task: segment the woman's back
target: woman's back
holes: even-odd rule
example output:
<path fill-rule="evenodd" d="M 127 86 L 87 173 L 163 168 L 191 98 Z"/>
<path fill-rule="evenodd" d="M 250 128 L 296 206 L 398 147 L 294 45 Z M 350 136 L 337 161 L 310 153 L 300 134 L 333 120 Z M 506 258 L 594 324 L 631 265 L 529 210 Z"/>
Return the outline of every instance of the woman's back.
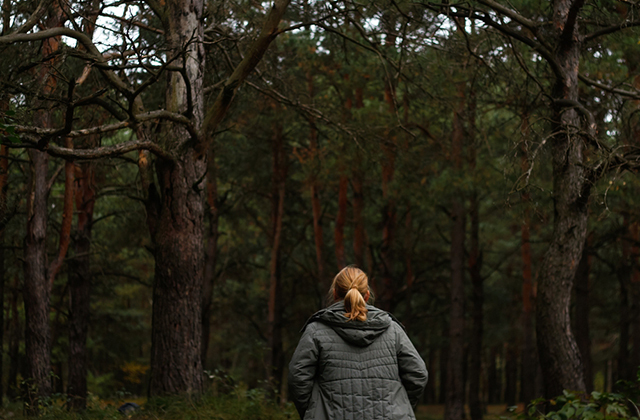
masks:
<path fill-rule="evenodd" d="M 342 420 L 415 419 L 412 408 L 421 396 L 427 381 L 426 367 L 401 326 L 387 313 L 367 304 L 368 315 L 366 321 L 352 321 L 344 316 L 345 310 L 343 302 L 339 302 L 324 310 L 317 313 L 308 321 L 290 365 L 289 383 L 290 395 L 296 404 L 301 417 L 306 420 L 318 420 L 329 419 Z"/>

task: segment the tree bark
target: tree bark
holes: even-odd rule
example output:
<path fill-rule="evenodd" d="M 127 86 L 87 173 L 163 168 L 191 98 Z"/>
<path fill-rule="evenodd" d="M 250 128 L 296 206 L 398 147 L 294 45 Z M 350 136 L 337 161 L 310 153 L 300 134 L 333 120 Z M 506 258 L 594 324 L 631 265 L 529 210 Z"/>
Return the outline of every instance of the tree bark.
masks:
<path fill-rule="evenodd" d="M 211 317 L 213 310 L 213 291 L 215 279 L 215 272 L 218 254 L 219 220 L 218 198 L 217 175 L 215 157 L 212 149 L 210 150 L 208 159 L 207 182 L 207 198 L 209 222 L 209 228 L 207 238 L 207 244 L 202 292 L 202 313 L 201 317 L 202 331 L 202 342 L 201 361 L 203 368 L 206 368 L 210 337 Z"/>
<path fill-rule="evenodd" d="M 46 153 L 30 149 L 29 154 L 32 163 L 31 186 L 31 191 L 27 198 L 27 234 L 24 247 L 24 299 L 26 324 L 25 337 L 25 348 L 27 379 L 25 401 L 28 411 L 35 413 L 37 409 L 38 399 L 49 396 L 51 392 L 51 386 L 50 373 L 51 369 L 50 356 L 50 348 L 51 334 L 49 322 L 50 288 L 46 273 L 47 264 L 46 245 L 48 182 L 47 178 L 48 158 Z"/>
<path fill-rule="evenodd" d="M 3 405 L 2 400 L 4 393 L 2 378 L 4 378 L 4 370 L 3 357 L 5 325 L 4 320 L 5 280 L 6 273 L 5 266 L 5 227 L 9 216 L 7 213 L 7 200 L 8 178 L 8 149 L 3 144 L 0 148 L 0 351 L 0 379 L 0 407 Z"/>
<path fill-rule="evenodd" d="M 463 376 L 464 354 L 464 331 L 465 327 L 464 312 L 464 304 L 465 296 L 464 289 L 465 231 L 466 217 L 464 204 L 461 198 L 456 196 L 452 199 L 451 212 L 452 221 L 451 248 L 450 254 L 451 260 L 451 272 L 450 295 L 451 302 L 449 326 L 449 358 L 447 374 L 447 397 L 445 405 L 445 420 L 462 420 L 464 416 L 464 380 Z M 462 156 L 464 129 L 462 123 L 463 113 L 465 108 L 464 93 L 464 83 L 460 83 L 457 87 L 458 99 L 457 107 L 454 111 L 451 153 L 454 168 L 457 173 L 462 173 Z"/>
<path fill-rule="evenodd" d="M 19 286 L 19 278 L 17 275 L 14 279 L 11 301 L 10 305 L 11 309 L 11 332 L 9 342 L 9 358 L 10 362 L 7 389 L 7 397 L 11 400 L 16 400 L 19 396 L 18 374 L 21 366 L 20 353 L 20 342 L 22 329 L 20 323 L 20 318 L 18 310 Z"/>
<path fill-rule="evenodd" d="M 203 390 L 203 375 L 201 357 L 202 339 L 201 308 L 204 267 L 204 204 L 206 153 L 196 156 L 192 149 L 182 144 L 185 139 L 195 140 L 183 125 L 166 122 L 157 142 L 169 150 L 176 151 L 176 160 L 170 161 L 159 157 L 155 167 L 160 193 L 151 188 L 147 205 L 147 218 L 155 250 L 155 280 L 153 293 L 152 330 L 149 395 L 154 396 L 179 393 L 198 394 Z M 176 65 L 185 69 L 185 78 L 178 72 L 169 72 L 165 101 L 168 111 L 191 113 L 194 127 L 202 127 L 204 114 L 203 85 L 205 57 L 203 43 L 203 1 L 168 0 L 166 4 L 164 24 L 169 50 L 174 56 L 181 56 Z"/>
<path fill-rule="evenodd" d="M 537 352 L 535 346 L 535 337 L 533 323 L 534 310 L 533 303 L 532 256 L 530 238 L 530 194 L 526 188 L 522 193 L 521 198 L 524 208 L 523 220 L 521 226 L 521 247 L 522 269 L 522 335 L 521 368 L 521 400 L 526 403 L 537 398 L 535 380 L 537 369 Z M 522 148 L 521 168 L 523 174 L 529 169 L 527 143 L 530 136 L 529 111 L 524 110 L 522 120 L 521 132 L 524 139 Z"/>
<path fill-rule="evenodd" d="M 88 355 L 86 346 L 89 326 L 90 312 L 91 284 L 92 280 L 90 262 L 91 236 L 95 197 L 95 188 L 93 163 L 83 163 L 76 167 L 76 183 L 75 200 L 77 212 L 77 223 L 74 248 L 75 257 L 69 261 L 69 316 L 68 320 L 69 338 L 68 385 L 67 391 L 68 397 L 68 406 L 70 410 L 82 410 L 86 408 L 87 398 L 87 371 Z"/>
<path fill-rule="evenodd" d="M 617 361 L 618 369 L 616 380 L 627 380 L 631 379 L 631 370 L 629 364 L 629 338 L 630 326 L 629 289 L 631 268 L 629 264 L 630 248 L 626 239 L 623 235 L 622 242 L 622 260 L 617 268 L 616 273 L 619 283 L 620 289 L 619 322 L 620 334 L 618 346 L 618 357 Z M 623 227 L 627 228 L 628 224 L 628 216 L 624 215 Z"/>
<path fill-rule="evenodd" d="M 536 322 L 538 349 L 544 380 L 546 397 L 550 398 L 562 394 L 562 390 L 586 391 L 580 352 L 571 330 L 570 313 L 570 302 L 576 268 L 581 257 L 586 235 L 589 197 L 591 184 L 584 162 L 584 144 L 578 131 L 581 121 L 576 109 L 564 109 L 557 102 L 554 106 L 554 120 L 553 134 L 550 139 L 553 171 L 554 223 L 551 242 L 542 262 L 536 309 Z M 580 3 L 573 4 L 572 0 L 555 0 L 553 7 L 553 22 L 559 42 L 554 56 L 562 70 L 562 77 L 557 78 L 552 95 L 557 101 L 567 100 L 578 101 L 578 74 L 581 43 L 574 14 L 580 9 Z M 587 127 L 590 133 L 594 127 Z"/>
<path fill-rule="evenodd" d="M 576 270 L 575 285 L 575 321 L 574 326 L 576 341 L 579 348 L 584 369 L 584 378 L 586 389 L 589 393 L 593 391 L 593 378 L 591 356 L 591 344 L 589 324 L 589 313 L 590 309 L 589 300 L 589 294 L 590 284 L 589 280 L 591 260 L 587 244 L 584 249 L 581 259 Z"/>
<path fill-rule="evenodd" d="M 628 231 L 631 243 L 629 267 L 630 266 L 630 289 L 632 305 L 630 312 L 631 334 L 632 352 L 630 356 L 631 367 L 630 372 L 631 377 L 630 380 L 634 380 L 639 372 L 640 368 L 640 268 L 638 264 L 639 250 L 638 244 L 640 237 L 640 224 L 636 221 L 630 223 Z"/>

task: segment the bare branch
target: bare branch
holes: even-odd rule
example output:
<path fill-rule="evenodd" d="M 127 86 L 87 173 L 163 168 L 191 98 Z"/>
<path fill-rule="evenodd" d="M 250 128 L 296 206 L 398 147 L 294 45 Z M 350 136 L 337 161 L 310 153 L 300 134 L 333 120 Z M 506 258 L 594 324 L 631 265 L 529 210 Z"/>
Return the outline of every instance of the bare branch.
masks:
<path fill-rule="evenodd" d="M 48 144 L 44 150 L 52 156 L 70 160 L 76 159 L 93 160 L 109 157 L 113 157 L 136 150 L 148 150 L 157 156 L 170 161 L 175 160 L 174 156 L 163 149 L 158 145 L 150 141 L 130 141 L 115 145 L 100 147 L 89 149 L 71 149 L 58 146 L 54 144 Z M 38 139 L 30 136 L 23 136 L 24 143 L 19 144 L 8 142 L 3 140 L 0 142 L 10 148 L 29 148 L 38 149 Z"/>
<path fill-rule="evenodd" d="M 503 15 L 529 29 L 532 33 L 536 34 L 537 29 L 538 25 L 535 21 L 530 20 L 521 15 L 515 11 L 508 8 L 492 0 L 479 0 L 479 4 L 480 3 L 491 8 L 495 11 Z"/>
<path fill-rule="evenodd" d="M 88 128 L 70 131 L 64 135 L 71 138 L 80 137 L 92 134 L 100 134 L 134 126 L 141 122 L 159 119 L 172 121 L 177 123 L 184 124 L 192 135 L 195 134 L 195 130 L 190 119 L 180 114 L 174 113 L 164 110 L 158 110 L 134 115 L 134 119 L 130 119 L 116 123 L 97 126 Z M 26 133 L 36 135 L 43 137 L 51 137 L 56 135 L 60 130 L 56 129 L 27 126 L 15 126 L 16 133 Z"/>
<path fill-rule="evenodd" d="M 590 79 L 583 75 L 578 75 L 579 79 L 586 84 L 592 86 L 599 88 L 603 90 L 633 99 L 640 100 L 640 92 L 635 92 L 618 89 Z"/>
<path fill-rule="evenodd" d="M 628 28 L 633 27 L 640 26 L 640 21 L 634 21 L 630 22 L 623 22 L 619 24 L 606 27 L 589 34 L 584 37 L 584 42 L 587 42 L 604 35 L 606 35 Z"/>

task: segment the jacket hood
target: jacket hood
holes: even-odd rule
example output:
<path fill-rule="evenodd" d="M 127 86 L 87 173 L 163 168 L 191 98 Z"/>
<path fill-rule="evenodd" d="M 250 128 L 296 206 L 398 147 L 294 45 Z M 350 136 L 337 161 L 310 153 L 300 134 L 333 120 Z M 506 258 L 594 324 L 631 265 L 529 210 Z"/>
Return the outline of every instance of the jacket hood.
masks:
<path fill-rule="evenodd" d="M 361 347 L 365 347 L 371 344 L 388 329 L 392 321 L 399 322 L 390 314 L 371 305 L 367 305 L 368 312 L 366 321 L 351 320 L 344 316 L 345 312 L 344 303 L 341 301 L 315 313 L 306 323 L 302 330 L 303 332 L 307 325 L 313 322 L 320 322 L 331 327 L 339 336 L 349 343 Z"/>

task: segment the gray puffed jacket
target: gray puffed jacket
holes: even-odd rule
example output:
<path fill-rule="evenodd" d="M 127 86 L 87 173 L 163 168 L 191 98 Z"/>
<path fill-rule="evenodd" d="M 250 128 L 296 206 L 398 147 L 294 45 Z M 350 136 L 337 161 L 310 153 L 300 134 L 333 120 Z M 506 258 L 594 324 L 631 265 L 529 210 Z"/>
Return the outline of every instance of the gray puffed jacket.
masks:
<path fill-rule="evenodd" d="M 427 384 L 428 375 L 425 364 L 406 334 L 403 327 L 388 313 L 369 305 L 367 321 L 350 321 L 344 315 L 344 305 L 342 301 L 314 314 L 303 327 L 303 333 L 289 366 L 289 394 L 303 420 L 415 420 L 413 409 L 417 404 Z"/>

